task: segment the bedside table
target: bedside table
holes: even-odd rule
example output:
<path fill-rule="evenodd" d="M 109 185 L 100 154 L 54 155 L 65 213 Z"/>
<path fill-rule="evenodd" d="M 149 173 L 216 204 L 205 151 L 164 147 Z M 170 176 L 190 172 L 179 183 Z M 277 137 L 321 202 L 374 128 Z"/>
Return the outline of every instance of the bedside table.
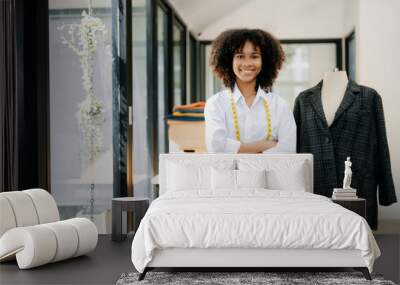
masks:
<path fill-rule="evenodd" d="M 129 212 L 133 212 L 134 218 L 134 231 L 136 232 L 141 220 L 144 216 L 149 206 L 149 198 L 125 197 L 120 198 L 113 198 L 112 201 L 112 237 L 111 235 L 113 241 L 122 241 L 126 238 L 126 234 L 122 234 L 122 212 L 125 211 Z"/>
<path fill-rule="evenodd" d="M 334 203 L 338 204 L 345 208 L 354 212 L 358 214 L 364 218 L 366 218 L 366 200 L 363 198 L 356 198 L 349 200 L 331 199 Z"/>

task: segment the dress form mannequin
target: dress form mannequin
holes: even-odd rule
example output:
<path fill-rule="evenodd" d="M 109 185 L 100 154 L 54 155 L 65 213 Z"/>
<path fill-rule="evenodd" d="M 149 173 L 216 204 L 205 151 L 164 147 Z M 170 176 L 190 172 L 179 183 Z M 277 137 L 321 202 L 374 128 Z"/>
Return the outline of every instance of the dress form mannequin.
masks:
<path fill-rule="evenodd" d="M 346 71 L 334 71 L 332 72 L 327 72 L 324 74 L 322 90 L 321 91 L 321 96 L 322 104 L 328 126 L 330 126 L 334 120 L 335 114 L 344 96 L 348 83 L 348 79 Z"/>

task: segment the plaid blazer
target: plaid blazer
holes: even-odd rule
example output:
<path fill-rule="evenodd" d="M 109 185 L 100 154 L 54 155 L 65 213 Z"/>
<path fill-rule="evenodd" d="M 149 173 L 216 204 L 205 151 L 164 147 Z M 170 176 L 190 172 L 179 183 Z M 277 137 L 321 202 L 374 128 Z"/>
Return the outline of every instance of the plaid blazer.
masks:
<path fill-rule="evenodd" d="M 358 196 L 366 199 L 367 220 L 372 229 L 377 229 L 377 195 L 381 205 L 388 206 L 397 201 L 392 177 L 389 150 L 386 134 L 384 114 L 381 97 L 374 89 L 359 85 L 353 81 L 349 81 L 344 97 L 335 115 L 333 123 L 328 127 L 321 100 L 322 81 L 315 86 L 300 93 L 295 102 L 294 115 L 297 126 L 297 153 L 312 153 L 314 157 L 314 193 L 331 197 L 333 188 L 342 187 L 344 175 L 344 162 L 349 155 L 351 157 L 353 174 L 351 186 L 357 189 Z"/>

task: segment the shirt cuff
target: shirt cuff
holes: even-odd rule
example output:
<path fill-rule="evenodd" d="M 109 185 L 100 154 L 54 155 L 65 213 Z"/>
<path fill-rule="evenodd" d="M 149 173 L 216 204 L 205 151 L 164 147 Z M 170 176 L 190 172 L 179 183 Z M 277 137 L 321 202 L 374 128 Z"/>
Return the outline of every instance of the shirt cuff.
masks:
<path fill-rule="evenodd" d="M 275 147 L 268 149 L 262 152 L 265 154 L 268 153 L 275 153 L 279 152 L 279 148 L 278 150 L 276 146 Z"/>
<path fill-rule="evenodd" d="M 265 151 L 262 153 L 296 153 L 296 149 L 294 148 L 293 150 L 291 147 L 282 145 L 278 141 L 278 144 L 276 146 Z"/>
<path fill-rule="evenodd" d="M 231 139 L 227 139 L 226 141 L 225 150 L 226 153 L 238 153 L 239 150 L 241 145 L 241 142 L 236 140 Z"/>

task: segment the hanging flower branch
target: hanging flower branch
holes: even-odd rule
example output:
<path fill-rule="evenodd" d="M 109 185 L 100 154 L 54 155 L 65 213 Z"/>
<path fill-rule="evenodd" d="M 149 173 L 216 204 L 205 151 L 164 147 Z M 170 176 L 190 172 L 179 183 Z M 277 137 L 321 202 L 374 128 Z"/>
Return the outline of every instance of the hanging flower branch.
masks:
<path fill-rule="evenodd" d="M 86 94 L 86 98 L 79 104 L 79 125 L 81 130 L 82 138 L 81 158 L 84 166 L 88 166 L 93 163 L 102 151 L 103 143 L 103 136 L 101 128 L 104 121 L 104 103 L 96 97 L 93 81 L 95 53 L 100 42 L 105 43 L 107 38 L 107 30 L 105 25 L 101 19 L 91 15 L 91 4 L 89 7 L 89 14 L 83 11 L 81 21 L 78 23 L 63 25 L 58 28 L 63 34 L 61 38 L 63 43 L 75 53 L 79 58 L 82 70 L 82 82 L 83 88 Z"/>

